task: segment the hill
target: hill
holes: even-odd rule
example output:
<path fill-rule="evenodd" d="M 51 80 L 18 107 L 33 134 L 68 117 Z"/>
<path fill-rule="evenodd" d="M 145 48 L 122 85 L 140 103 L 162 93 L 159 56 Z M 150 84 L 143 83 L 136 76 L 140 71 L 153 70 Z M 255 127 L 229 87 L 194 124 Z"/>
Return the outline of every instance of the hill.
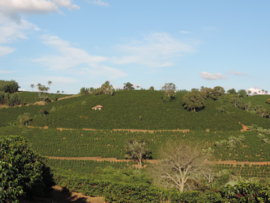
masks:
<path fill-rule="evenodd" d="M 256 124 L 265 128 L 270 128 L 270 120 L 250 113 L 226 104 L 227 108 L 226 113 L 219 112 L 216 108 L 225 104 L 207 98 L 205 108 L 197 112 L 193 112 L 186 110 L 183 106 L 184 102 L 182 100 L 184 93 L 177 93 L 174 99 L 170 102 L 162 102 L 163 93 L 159 91 L 139 90 L 137 91 L 117 91 L 114 96 L 108 95 L 86 95 L 50 103 L 45 106 L 33 106 L 16 108 L 0 109 L 1 116 L 0 121 L 0 126 L 8 125 L 15 122 L 18 116 L 26 112 L 31 114 L 32 119 L 28 125 L 44 127 L 43 126 L 66 128 L 74 128 L 78 129 L 83 128 L 106 129 L 150 129 L 154 130 L 161 129 L 179 129 L 202 130 L 210 129 L 211 130 L 226 130 L 233 131 L 243 129 L 239 122 L 245 125 L 249 125 Z M 91 110 L 94 105 L 101 105 L 105 108 L 99 111 Z M 39 112 L 43 107 L 50 113 L 43 117 Z"/>

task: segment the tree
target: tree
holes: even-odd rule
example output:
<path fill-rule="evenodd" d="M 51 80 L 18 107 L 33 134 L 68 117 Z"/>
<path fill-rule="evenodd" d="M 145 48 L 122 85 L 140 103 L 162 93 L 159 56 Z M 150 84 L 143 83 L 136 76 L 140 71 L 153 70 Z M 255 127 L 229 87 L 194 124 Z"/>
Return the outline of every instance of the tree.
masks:
<path fill-rule="evenodd" d="M 109 81 L 106 81 L 103 85 L 102 83 L 101 90 L 103 94 L 109 94 L 113 95 L 114 90 L 112 85 L 111 85 Z"/>
<path fill-rule="evenodd" d="M 239 97 L 245 97 L 247 94 L 246 90 L 242 89 L 238 91 Z"/>
<path fill-rule="evenodd" d="M 154 91 L 155 90 L 153 86 L 152 85 L 149 89 L 149 90 Z"/>
<path fill-rule="evenodd" d="M 227 92 L 231 94 L 236 94 L 236 90 L 233 88 L 234 89 L 229 89 Z"/>
<path fill-rule="evenodd" d="M 223 87 L 217 86 L 216 87 L 215 86 L 211 95 L 211 97 L 214 101 L 215 100 L 219 99 L 220 96 L 224 95 L 225 91 Z"/>
<path fill-rule="evenodd" d="M 26 197 L 28 198 L 34 196 L 45 197 L 49 192 L 51 187 L 55 184 L 53 180 L 50 168 L 45 165 L 45 159 L 32 151 L 29 146 L 27 141 L 23 138 L 19 136 L 6 136 L 0 138 L 0 167 L 1 173 L 0 180 L 1 184 L 0 197 L 0 202 L 19 202 L 19 199 Z"/>
<path fill-rule="evenodd" d="M 252 94 L 251 90 L 248 90 L 248 96 L 250 96 L 251 92 Z"/>
<path fill-rule="evenodd" d="M 170 97 L 175 93 L 176 89 L 176 88 L 175 84 L 171 83 L 164 83 L 166 84 L 162 87 L 162 91 L 164 91 L 167 96 Z"/>
<path fill-rule="evenodd" d="M 211 154 L 203 152 L 202 148 L 197 145 L 193 147 L 187 143 L 178 143 L 174 142 L 170 142 L 162 148 L 159 155 L 161 162 L 153 165 L 150 171 L 151 176 L 153 176 L 154 180 L 154 184 L 165 187 L 166 189 L 170 189 L 175 188 L 181 192 L 185 190 L 192 189 L 192 182 L 198 182 L 199 179 L 203 177 L 204 172 L 209 166 L 209 164 L 205 162 L 211 158 Z"/>
<path fill-rule="evenodd" d="M 36 85 L 32 84 L 29 86 L 32 88 L 32 92 L 33 90 L 35 86 Z"/>
<path fill-rule="evenodd" d="M 204 107 L 205 103 L 205 94 L 197 90 L 194 90 L 184 95 L 183 100 L 184 104 L 185 102 L 184 107 L 187 108 L 189 110 L 193 110 L 195 113 L 196 109 L 200 109 Z"/>
<path fill-rule="evenodd" d="M 60 94 L 60 92 L 61 91 L 57 90 L 57 94 Z"/>
<path fill-rule="evenodd" d="M 52 82 L 53 81 L 48 81 L 49 88 L 51 86 Z"/>
<path fill-rule="evenodd" d="M 211 98 L 212 92 L 213 94 L 213 89 L 211 88 L 204 87 L 202 86 L 200 90 L 201 93 L 203 93 L 205 98 Z"/>
<path fill-rule="evenodd" d="M 124 82 L 124 86 L 123 89 L 126 90 L 134 90 L 133 84 L 132 84 L 129 82 L 125 83 Z"/>
<path fill-rule="evenodd" d="M 62 94 L 64 94 L 64 91 L 62 91 Z"/>
<path fill-rule="evenodd" d="M 138 140 L 138 141 L 135 139 L 130 139 L 125 142 L 125 146 L 124 147 L 126 151 L 126 153 L 125 158 L 130 159 L 138 160 L 140 168 L 141 166 L 142 168 L 142 160 L 147 158 L 151 158 L 151 154 L 152 154 L 151 150 L 145 148 L 145 146 L 149 143 L 148 140 L 144 139 Z"/>

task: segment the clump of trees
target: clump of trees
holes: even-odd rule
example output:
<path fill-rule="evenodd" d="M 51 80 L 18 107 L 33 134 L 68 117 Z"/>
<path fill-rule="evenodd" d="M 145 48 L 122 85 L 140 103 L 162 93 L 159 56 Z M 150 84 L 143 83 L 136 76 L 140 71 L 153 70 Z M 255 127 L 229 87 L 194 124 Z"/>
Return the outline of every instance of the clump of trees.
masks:
<path fill-rule="evenodd" d="M 0 194 L 0 202 L 18 202 L 22 198 L 29 198 L 34 196 L 43 197 L 47 196 L 50 192 L 50 188 L 55 184 L 53 180 L 50 168 L 46 166 L 44 158 L 33 152 L 29 146 L 27 141 L 23 138 L 19 136 L 8 136 L 0 138 L 0 169 L 1 173 L 0 180 L 1 185 Z"/>
<path fill-rule="evenodd" d="M 94 87 L 86 88 L 84 87 L 80 89 L 80 94 L 84 94 L 82 95 L 89 94 L 93 94 L 97 95 L 104 94 L 109 94 L 114 95 L 115 90 L 112 85 L 111 85 L 109 81 L 107 81 L 103 84 L 102 84 L 100 88 L 92 88 Z"/>
<path fill-rule="evenodd" d="M 19 99 L 17 94 L 15 94 L 5 93 L 4 91 L 0 91 L 0 105 L 7 105 L 12 107 L 13 106 L 21 104 L 21 100 Z"/>
<path fill-rule="evenodd" d="M 126 83 L 124 83 L 124 85 L 123 89 L 126 90 L 134 90 L 135 89 L 132 83 L 128 82 Z"/>
<path fill-rule="evenodd" d="M 19 86 L 17 82 L 13 80 L 10 81 L 0 80 L 0 91 L 4 91 L 2 92 L 7 93 L 13 94 L 12 93 L 18 92 L 18 90 Z"/>
<path fill-rule="evenodd" d="M 184 104 L 185 102 L 184 106 L 186 109 L 191 110 L 195 112 L 195 111 L 203 108 L 205 104 L 206 95 L 203 92 L 196 89 L 193 89 L 192 91 L 184 95 L 183 100 Z"/>
<path fill-rule="evenodd" d="M 151 158 L 151 154 L 152 154 L 151 150 L 146 148 L 147 144 L 149 144 L 149 141 L 146 139 L 142 139 L 138 140 L 134 139 L 130 139 L 125 142 L 124 148 L 126 151 L 126 153 L 125 158 L 130 159 L 137 160 L 140 168 L 142 167 L 142 163 L 143 159 Z"/>

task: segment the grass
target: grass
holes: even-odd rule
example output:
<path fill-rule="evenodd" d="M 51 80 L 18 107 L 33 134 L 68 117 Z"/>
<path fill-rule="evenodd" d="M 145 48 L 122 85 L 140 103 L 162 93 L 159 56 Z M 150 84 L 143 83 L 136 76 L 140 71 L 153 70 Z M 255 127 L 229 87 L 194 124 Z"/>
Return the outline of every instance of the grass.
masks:
<path fill-rule="evenodd" d="M 244 96 L 243 101 L 247 102 L 251 102 L 252 104 L 251 108 L 253 108 L 257 105 L 261 105 L 265 108 L 270 108 L 270 104 L 267 104 L 266 101 L 268 99 L 270 99 L 270 95 L 254 95 L 256 96 L 245 97 Z"/>

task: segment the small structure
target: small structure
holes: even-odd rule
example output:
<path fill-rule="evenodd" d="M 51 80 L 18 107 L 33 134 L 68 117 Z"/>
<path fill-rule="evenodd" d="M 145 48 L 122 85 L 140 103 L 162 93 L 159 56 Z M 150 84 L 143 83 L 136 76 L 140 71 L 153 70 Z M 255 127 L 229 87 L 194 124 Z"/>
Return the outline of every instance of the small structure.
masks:
<path fill-rule="evenodd" d="M 96 106 L 91 109 L 98 110 L 102 110 L 103 106 L 99 105 Z"/>

